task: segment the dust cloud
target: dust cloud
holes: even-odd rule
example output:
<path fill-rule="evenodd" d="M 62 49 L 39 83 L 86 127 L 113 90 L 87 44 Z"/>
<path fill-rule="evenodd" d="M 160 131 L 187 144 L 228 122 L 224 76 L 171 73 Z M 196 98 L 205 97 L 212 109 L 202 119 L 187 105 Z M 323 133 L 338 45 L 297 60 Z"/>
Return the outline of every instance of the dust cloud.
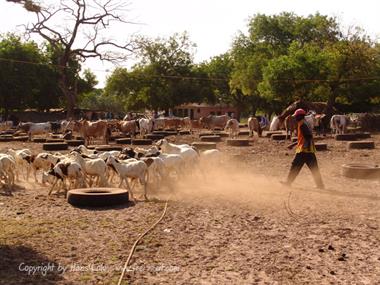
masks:
<path fill-rule="evenodd" d="M 179 178 L 173 186 L 172 189 L 174 199 L 181 201 L 202 201 L 202 203 L 211 203 L 226 202 L 234 204 L 242 204 L 262 208 L 268 208 L 281 206 L 284 200 L 288 197 L 289 189 L 281 185 L 277 179 L 265 176 L 256 172 L 237 159 L 232 160 L 227 156 L 219 163 L 202 163 L 197 170 L 192 173 Z"/>

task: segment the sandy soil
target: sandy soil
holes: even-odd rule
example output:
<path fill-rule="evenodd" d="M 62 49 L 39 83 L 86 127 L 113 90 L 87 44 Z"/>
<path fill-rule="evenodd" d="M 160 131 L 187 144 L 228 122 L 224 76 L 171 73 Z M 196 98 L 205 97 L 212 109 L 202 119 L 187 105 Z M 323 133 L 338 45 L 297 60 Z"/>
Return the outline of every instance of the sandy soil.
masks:
<path fill-rule="evenodd" d="M 110 209 L 79 209 L 68 205 L 62 195 L 47 196 L 47 188 L 31 182 L 20 182 L 11 196 L 0 191 L 0 284 L 116 284 L 133 243 L 139 235 L 161 216 L 166 198 L 170 198 L 167 213 L 162 222 L 138 245 L 123 284 L 380 284 L 380 180 L 357 180 L 341 177 L 341 164 L 351 162 L 369 162 L 380 163 L 380 135 L 374 135 L 378 147 L 374 150 L 347 150 L 345 142 L 337 142 L 330 138 L 324 139 L 330 150 L 317 154 L 326 190 L 316 190 L 309 171 L 305 166 L 292 188 L 284 188 L 277 182 L 286 176 L 294 151 L 288 151 L 283 142 L 273 142 L 265 138 L 254 139 L 249 147 L 226 147 L 224 142 L 217 144 L 225 155 L 224 162 L 209 169 L 205 169 L 177 182 L 174 193 L 166 189 L 150 189 L 151 202 L 140 202 Z M 29 147 L 36 152 L 42 151 L 40 144 L 24 143 L 0 143 L 0 151 L 11 146 L 15 148 Z M 195 136 L 172 137 L 176 142 L 188 142 L 196 140 Z"/>

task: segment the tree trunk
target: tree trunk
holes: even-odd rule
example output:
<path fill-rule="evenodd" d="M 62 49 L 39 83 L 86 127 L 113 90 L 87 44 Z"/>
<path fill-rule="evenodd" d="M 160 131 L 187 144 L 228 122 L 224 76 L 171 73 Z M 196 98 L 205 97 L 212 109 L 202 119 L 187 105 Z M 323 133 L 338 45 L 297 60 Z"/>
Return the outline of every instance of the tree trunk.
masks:
<path fill-rule="evenodd" d="M 75 89 L 74 91 L 70 90 L 67 77 L 64 71 L 60 73 L 59 84 L 59 86 L 62 92 L 66 99 L 66 107 L 67 111 L 66 115 L 67 119 L 74 119 L 74 110 L 76 106 L 76 98 Z"/>
<path fill-rule="evenodd" d="M 326 117 L 330 119 L 332 116 L 334 112 L 334 107 L 337 95 L 336 96 L 336 91 L 339 85 L 339 83 L 337 83 L 330 86 L 331 90 L 331 93 L 328 99 L 326 108 L 324 111 L 324 112 L 326 115 Z"/>
<path fill-rule="evenodd" d="M 71 94 L 66 95 L 65 96 L 67 100 L 67 111 L 66 115 L 67 119 L 75 119 L 74 114 L 75 105 L 75 101 L 72 97 Z"/>

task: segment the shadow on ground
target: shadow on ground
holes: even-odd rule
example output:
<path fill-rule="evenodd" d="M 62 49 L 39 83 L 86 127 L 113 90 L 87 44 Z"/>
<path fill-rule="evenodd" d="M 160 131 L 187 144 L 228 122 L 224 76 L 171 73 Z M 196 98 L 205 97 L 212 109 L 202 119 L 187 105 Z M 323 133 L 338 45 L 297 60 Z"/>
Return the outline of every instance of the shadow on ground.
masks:
<path fill-rule="evenodd" d="M 31 248 L 24 246 L 16 246 L 0 245 L 0 284 L 9 284 L 7 285 L 15 284 L 19 285 L 24 284 L 56 284 L 60 281 L 64 280 L 62 273 L 58 268 L 59 263 L 56 262 L 40 254 Z M 71 283 L 65 283 L 66 284 L 73 284 Z"/>

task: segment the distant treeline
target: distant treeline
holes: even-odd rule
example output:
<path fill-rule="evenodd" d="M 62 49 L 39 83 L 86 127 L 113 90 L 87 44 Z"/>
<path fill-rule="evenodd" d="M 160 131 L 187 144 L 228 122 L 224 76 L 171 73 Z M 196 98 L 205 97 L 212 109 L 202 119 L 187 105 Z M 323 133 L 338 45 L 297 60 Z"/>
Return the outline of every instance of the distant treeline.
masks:
<path fill-rule="evenodd" d="M 248 23 L 248 32 L 239 34 L 234 40 L 229 51 L 201 63 L 194 63 L 194 46 L 186 33 L 174 35 L 168 38 L 151 39 L 141 36 L 136 39 L 138 63 L 130 69 L 116 67 L 108 78 L 104 90 L 96 89 L 97 79 L 91 70 L 82 71 L 78 58 L 72 58 L 68 67 L 71 73 L 70 87 L 77 95 L 76 101 L 78 107 L 119 112 L 148 109 L 157 110 L 167 109 L 188 102 L 227 103 L 235 105 L 244 113 L 255 113 L 259 111 L 267 113 L 278 112 L 290 103 L 301 98 L 310 101 L 323 101 L 343 112 L 355 112 L 378 111 L 380 100 L 380 44 L 372 40 L 359 28 L 346 32 L 341 29 L 336 19 L 318 14 L 302 17 L 289 12 L 270 16 L 259 14 L 253 16 Z M 0 107 L 3 112 L 20 109 L 33 108 L 43 110 L 65 106 L 65 100 L 58 85 L 56 62 L 60 55 L 47 44 L 40 46 L 31 41 L 24 41 L 13 33 L 0 37 Z"/>

